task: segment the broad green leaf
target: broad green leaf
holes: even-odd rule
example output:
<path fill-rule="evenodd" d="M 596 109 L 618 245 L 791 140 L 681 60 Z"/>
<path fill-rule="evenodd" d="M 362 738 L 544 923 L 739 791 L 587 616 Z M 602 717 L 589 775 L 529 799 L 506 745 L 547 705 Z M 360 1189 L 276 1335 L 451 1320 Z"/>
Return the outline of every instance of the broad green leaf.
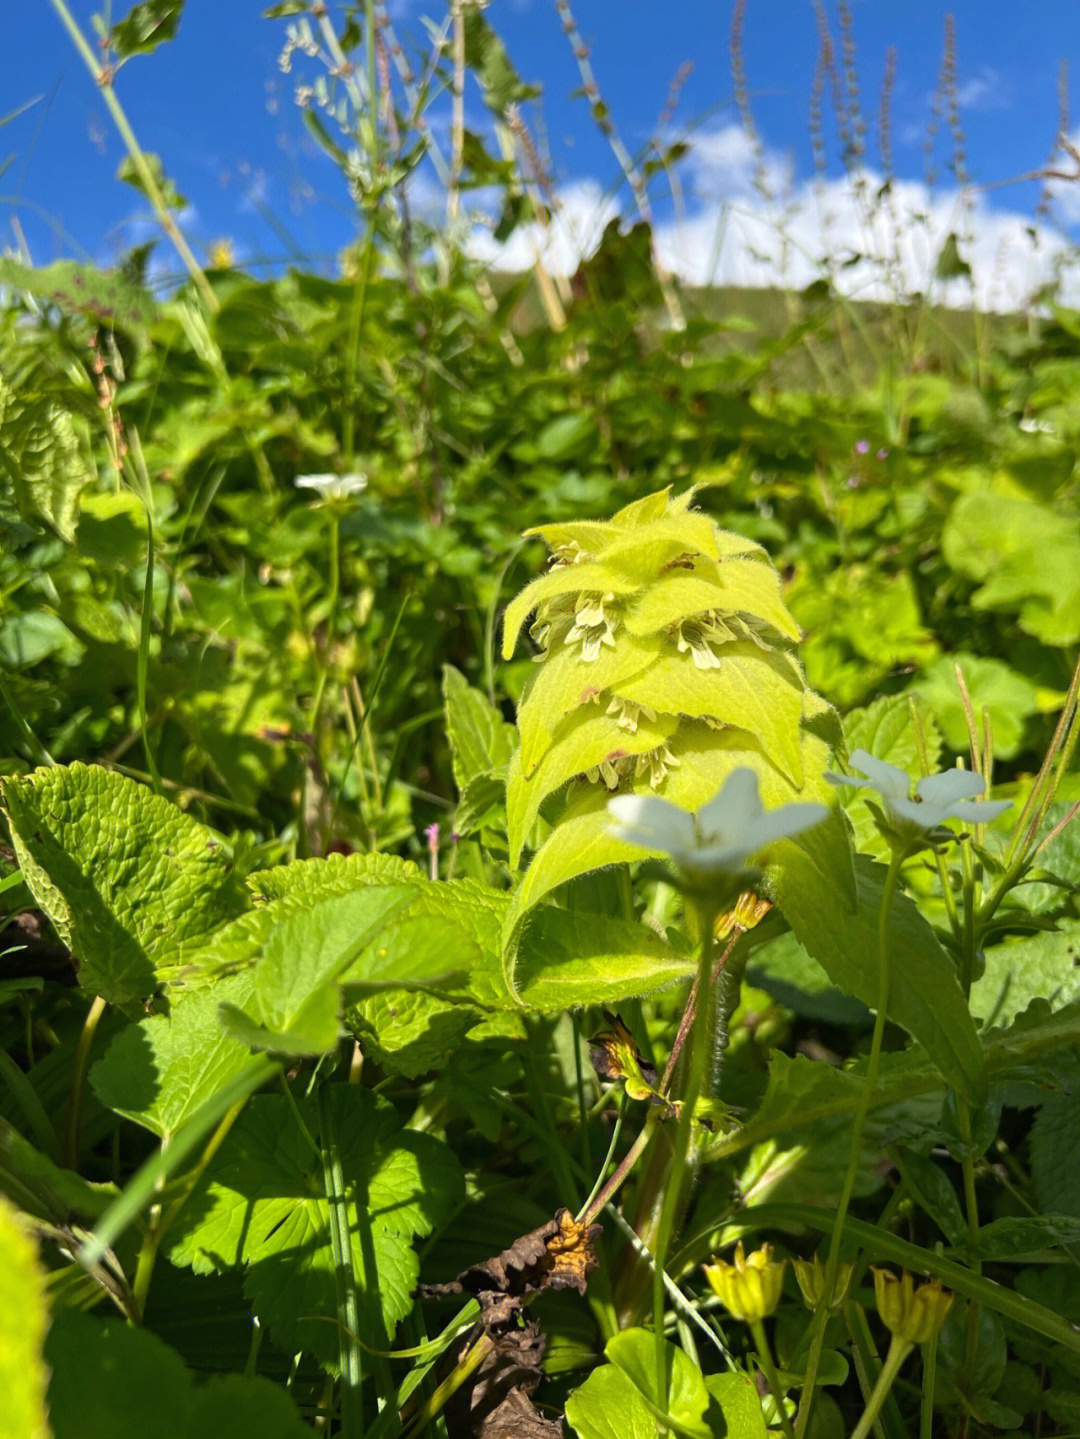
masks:
<path fill-rule="evenodd" d="M 794 1060 L 775 1050 L 770 1057 L 768 1083 L 764 1100 L 739 1137 L 741 1145 L 752 1139 L 753 1150 L 739 1177 L 740 1191 L 752 1202 L 787 1199 L 827 1205 L 838 1200 L 850 1151 L 852 1125 L 864 1079 L 859 1072 L 840 1071 L 797 1055 Z M 871 1194 L 882 1185 L 881 1155 L 886 1145 L 930 1129 L 940 1118 L 944 1096 L 942 1086 L 928 1088 L 926 1070 L 914 1067 L 906 1054 L 888 1055 L 864 1129 L 854 1193 Z M 730 1151 L 720 1140 L 716 1153 Z"/>
<path fill-rule="evenodd" d="M 807 861 L 797 842 L 784 841 L 784 863 L 770 874 L 777 902 L 794 933 L 838 987 L 874 1008 L 879 998 L 878 916 L 883 894 L 885 867 L 856 856 L 857 898 L 853 913 L 823 877 L 819 866 Z M 973 1083 L 981 1071 L 982 1055 L 976 1030 L 951 962 L 913 902 L 905 894 L 895 896 L 888 932 L 890 963 L 889 1016 L 921 1043 L 950 1084 L 962 1089 Z"/>
<path fill-rule="evenodd" d="M 565 1410 L 566 1420 L 581 1439 L 656 1439 L 657 1427 L 652 1411 L 628 1377 L 616 1365 L 608 1364 L 595 1369 L 584 1382 L 573 1391 L 567 1401 Z"/>
<path fill-rule="evenodd" d="M 214 1376 L 200 1383 L 176 1352 L 150 1331 L 129 1325 L 118 1316 L 104 1317 L 70 1311 L 58 1315 L 46 1343 L 46 1357 L 53 1371 L 48 1394 L 54 1439 L 117 1439 L 130 1435 L 152 1435 L 154 1439 L 251 1439 L 302 1439 L 310 1433 L 285 1389 L 264 1378 L 235 1374 Z"/>
<path fill-rule="evenodd" d="M 697 670 L 690 655 L 670 653 L 611 689 L 621 697 L 662 713 L 673 713 L 699 719 L 706 716 L 752 734 L 795 786 L 802 785 L 803 765 L 800 728 L 803 708 L 804 685 L 797 663 L 785 653 L 762 651 L 750 642 L 738 642 L 717 647 L 718 669 Z"/>
<path fill-rule="evenodd" d="M 978 1255 L 983 1260 L 993 1262 L 1014 1262 L 1030 1259 L 1045 1251 L 1080 1243 L 1080 1216 L 1042 1214 L 1029 1217 L 1010 1217 L 996 1220 L 981 1226 L 979 1232 Z"/>
<path fill-rule="evenodd" d="M 656 1417 L 670 1416 L 681 1435 L 711 1439 L 711 1431 L 705 1419 L 710 1400 L 701 1371 L 680 1347 L 664 1342 L 664 1376 L 658 1374 L 655 1339 L 652 1333 L 643 1329 L 631 1328 L 623 1330 L 607 1342 L 604 1354 L 629 1380 Z"/>
<path fill-rule="evenodd" d="M 962 1248 L 967 1239 L 967 1222 L 961 1210 L 956 1190 L 947 1175 L 933 1159 L 912 1149 L 897 1146 L 893 1152 L 907 1191 L 938 1226 L 949 1243 Z"/>
<path fill-rule="evenodd" d="M 521 738 L 519 754 L 522 773 L 530 778 L 564 719 L 574 711 L 599 699 L 604 692 L 614 692 L 664 651 L 663 643 L 657 639 L 635 640 L 619 635 L 614 648 L 603 648 L 595 661 L 585 664 L 575 648 L 559 647 L 534 671 L 519 707 L 518 722 Z"/>
<path fill-rule="evenodd" d="M 811 1019 L 840 1025 L 863 1024 L 867 1019 L 867 1008 L 861 1001 L 847 995 L 831 982 L 823 969 L 797 940 L 790 929 L 750 950 L 746 979 L 755 986 L 766 990 L 785 1007 Z"/>
<path fill-rule="evenodd" d="M 1044 999 L 1054 1011 L 1080 998 L 1080 927 L 1072 924 L 1058 931 L 1037 933 L 1031 937 L 993 946 L 985 951 L 985 971 L 972 987 L 970 1001 L 971 1013 L 987 1027 L 1006 1027 L 1036 999 Z"/>
<path fill-rule="evenodd" d="M 74 543 L 80 498 L 94 476 L 84 424 L 48 395 L 17 394 L 0 374 L 0 494 L 9 489 L 24 520 L 45 520 L 68 545 Z"/>
<path fill-rule="evenodd" d="M 366 853 L 358 853 L 347 856 L 335 854 L 327 857 L 302 860 L 256 872 L 247 878 L 247 885 L 254 894 L 268 900 L 283 899 L 300 908 L 311 906 L 320 900 L 348 893 L 365 885 L 420 880 L 423 874 L 416 865 L 395 855 Z"/>
<path fill-rule="evenodd" d="M 155 317 L 156 305 L 150 293 L 117 271 L 106 271 L 71 261 L 56 261 L 46 266 L 28 267 L 9 257 L 0 257 L 0 283 L 17 291 L 51 301 L 67 312 L 84 313 L 99 321 L 127 329 L 142 329 L 150 325 Z"/>
<path fill-rule="evenodd" d="M 926 745 L 927 762 L 931 773 L 938 767 L 942 744 L 941 733 L 925 700 L 915 695 L 882 696 L 867 706 L 850 712 L 844 716 L 843 728 L 848 754 L 860 748 L 877 758 L 904 770 L 914 781 L 922 777 L 911 708 L 914 703 L 918 712 Z M 858 791 L 842 786 L 839 796 L 853 828 L 856 849 L 887 858 L 887 843 L 875 826 L 873 817 Z"/>
<path fill-rule="evenodd" d="M 988 707 L 993 728 L 995 755 L 1003 759 L 1013 758 L 1022 749 L 1026 719 L 1030 716 L 1054 708 L 1062 697 L 1053 692 L 1043 693 L 1034 682 L 1002 661 L 964 653 L 941 657 L 911 684 L 910 692 L 920 697 L 931 709 L 951 750 L 961 754 L 967 752 L 970 743 L 964 710 L 955 675 L 955 665 L 959 664 L 963 672 L 977 720 L 981 724 L 982 707 Z"/>
<path fill-rule="evenodd" d="M 1039 1204 L 1043 1211 L 1080 1217 L 1080 1168 L 1075 1161 L 1080 1148 L 1080 1109 L 1072 1092 L 1053 1096 L 1040 1107 L 1031 1130 L 1030 1142 L 1032 1179 Z"/>
<path fill-rule="evenodd" d="M 604 762 L 646 754 L 662 746 L 675 732 L 679 721 L 673 717 L 659 714 L 654 721 L 640 716 L 633 732 L 620 729 L 614 717 L 591 705 L 569 715 L 555 732 L 550 746 L 529 779 L 523 775 L 516 755 L 511 761 L 507 777 L 507 815 L 511 862 L 516 867 L 543 801 L 577 775 L 586 773 Z"/>
<path fill-rule="evenodd" d="M 245 1290 L 257 1314 L 287 1353 L 304 1349 L 333 1371 L 338 1363 L 337 1310 L 327 1202 L 320 1159 L 312 1152 L 284 1096 L 254 1096 L 229 1134 L 166 1240 L 171 1260 L 205 1273 L 236 1265 L 246 1265 Z M 335 1083 L 330 1089 L 343 1169 L 350 1182 L 347 1204 L 353 1265 L 358 1281 L 362 1336 L 369 1347 L 388 1348 L 396 1323 L 409 1312 L 419 1269 L 411 1239 L 428 1234 L 449 1216 L 463 1191 L 459 1169 L 451 1151 L 431 1136 L 401 1129 L 394 1107 L 366 1088 Z M 319 1134 L 315 1104 L 301 1099 L 299 1106 L 309 1133 Z"/>
<path fill-rule="evenodd" d="M 651 994 L 694 975 L 696 959 L 677 955 L 648 927 L 604 916 L 544 906 L 531 911 L 518 942 L 515 974 L 521 999 L 528 1007 L 543 1011 L 556 1011 L 589 1005 L 616 1004 L 628 998 Z"/>
<path fill-rule="evenodd" d="M 462 838 L 487 829 L 505 830 L 506 786 L 505 773 L 489 772 L 474 775 L 461 790 L 453 822 L 454 831 Z"/>
<path fill-rule="evenodd" d="M 483 1017 L 480 1010 L 427 993 L 395 991 L 373 995 L 347 1007 L 345 1017 L 346 1025 L 360 1041 L 365 1056 L 371 1058 L 388 1072 L 412 1078 L 441 1067 Z"/>
<path fill-rule="evenodd" d="M 95 1219 L 101 1215 L 115 1196 L 115 1187 L 111 1185 L 94 1185 L 61 1166 L 37 1149 L 0 1114 L 0 1195 L 4 1195 L 22 1211 L 56 1226 L 69 1224 L 73 1216 L 82 1219 Z"/>
<path fill-rule="evenodd" d="M 50 1431 L 44 1402 L 48 1375 L 42 1359 L 42 1348 L 49 1319 L 44 1276 L 39 1266 L 35 1244 L 16 1219 L 16 1211 L 0 1197 L 0 1253 L 4 1255 L 0 1270 L 0 1391 L 3 1395 L 0 1431 L 14 1439 L 49 1439 Z"/>
<path fill-rule="evenodd" d="M 246 974 L 222 980 L 214 987 L 174 1001 L 169 1015 L 153 1015 L 126 1027 L 112 1041 L 104 1056 L 90 1070 L 90 1083 L 102 1104 L 167 1140 L 203 1102 L 241 1072 L 251 1060 L 247 1047 L 229 1036 L 220 1023 L 217 1007 L 225 999 L 240 1004 L 250 996 L 251 978 Z"/>
<path fill-rule="evenodd" d="M 113 25 L 109 35 L 110 43 L 121 59 L 140 53 L 148 53 L 175 37 L 183 10 L 184 0 L 140 0 L 122 20 Z"/>
<path fill-rule="evenodd" d="M 798 641 L 800 630 L 780 598 L 778 574 L 772 566 L 755 559 L 731 558 L 718 565 L 706 563 L 694 571 L 674 567 L 665 573 L 628 607 L 625 619 L 626 630 L 633 635 L 656 634 L 690 617 L 714 612 L 747 615 L 761 620 L 791 640 Z"/>
<path fill-rule="evenodd" d="M 769 1439 L 763 1415 L 760 1396 L 752 1379 L 741 1371 L 730 1371 L 725 1373 L 707 1376 L 705 1381 L 708 1391 L 720 1406 L 726 1426 L 728 1439 Z"/>
<path fill-rule="evenodd" d="M 445 665 L 443 671 L 443 689 L 445 705 L 447 735 L 451 748 L 454 776 L 460 793 L 478 775 L 499 768 L 509 762 L 516 745 L 514 727 L 507 723 L 483 694 L 470 686 L 463 675 L 451 665 Z"/>
<path fill-rule="evenodd" d="M 28 887 L 80 962 L 81 987 L 117 1003 L 152 994 L 168 976 L 170 960 L 182 945 L 195 943 L 247 907 L 247 899 L 215 835 L 144 785 L 101 768 L 77 764 L 37 770 L 25 778 L 10 777 L 2 783 L 15 852 Z"/>

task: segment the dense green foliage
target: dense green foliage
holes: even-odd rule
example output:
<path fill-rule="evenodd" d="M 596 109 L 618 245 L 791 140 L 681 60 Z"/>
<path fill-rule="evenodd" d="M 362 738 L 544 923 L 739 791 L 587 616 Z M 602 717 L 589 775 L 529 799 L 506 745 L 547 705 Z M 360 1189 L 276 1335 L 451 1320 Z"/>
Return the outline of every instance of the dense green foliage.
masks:
<path fill-rule="evenodd" d="M 296 269 L 264 282 L 225 266 L 160 299 L 145 284 L 146 253 L 114 272 L 0 261 L 0 1244 L 0 1379 L 18 1434 L 52 1435 L 301 1436 L 635 1439 L 856 1433 L 891 1341 L 875 1312 L 870 1262 L 935 1276 L 954 1296 L 939 1337 L 891 1352 L 900 1371 L 876 1420 L 884 1437 L 1076 1432 L 1080 1352 L 1080 1122 L 1080 844 L 1071 817 L 1080 617 L 1080 318 L 1070 312 L 961 326 L 916 305 L 868 314 L 820 287 L 786 299 L 784 327 L 735 323 L 724 296 L 679 294 L 652 269 L 648 228 L 610 229 L 553 308 L 543 275 L 491 281 L 452 246 L 418 258 L 395 226 L 394 192 L 409 164 L 372 139 L 382 166 L 365 179 L 342 157 L 367 227 L 335 279 Z M 766 809 L 814 801 L 828 817 L 705 882 L 611 832 L 608 796 L 662 797 L 695 814 L 748 769 Z M 991 823 L 904 831 L 889 798 L 828 782 L 862 753 L 915 780 L 963 761 L 1013 807 Z M 849 1260 L 847 1299 L 809 1298 L 755 1246 L 780 1301 L 767 1335 L 724 1315 L 700 1266 L 743 1236 L 787 1258 Z M 496 114 L 525 93 L 493 33 L 470 6 L 464 59 Z M 149 0 L 112 33 L 117 56 L 141 55 L 172 35 L 182 6 Z M 521 191 L 476 140 L 466 179 L 504 186 L 511 226 Z"/>

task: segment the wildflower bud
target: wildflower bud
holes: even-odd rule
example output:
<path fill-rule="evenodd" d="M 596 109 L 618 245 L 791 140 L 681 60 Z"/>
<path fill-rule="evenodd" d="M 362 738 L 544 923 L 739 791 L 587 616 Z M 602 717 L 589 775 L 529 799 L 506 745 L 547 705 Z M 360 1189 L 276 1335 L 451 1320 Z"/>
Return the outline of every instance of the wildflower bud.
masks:
<path fill-rule="evenodd" d="M 772 1314 L 777 1307 L 781 1295 L 784 1261 L 773 1261 L 772 1245 L 766 1244 L 746 1257 L 741 1239 L 736 1246 L 733 1265 L 719 1259 L 703 1267 L 710 1286 L 733 1317 L 748 1323 L 755 1323 Z"/>
<path fill-rule="evenodd" d="M 741 892 L 734 906 L 719 916 L 716 925 L 716 936 L 721 939 L 726 939 L 736 928 L 743 932 L 753 929 L 762 921 L 772 908 L 772 902 L 763 898 L 752 889 L 748 889 Z"/>
<path fill-rule="evenodd" d="M 905 1269 L 899 1279 L 890 1270 L 872 1267 L 877 1308 L 880 1316 L 891 1333 L 911 1345 L 928 1343 L 937 1336 L 956 1296 L 942 1288 L 940 1279 L 936 1277 L 916 1288 L 912 1274 Z"/>
<path fill-rule="evenodd" d="M 816 1311 L 824 1295 L 827 1266 L 816 1254 L 812 1260 L 793 1259 L 792 1263 L 796 1278 L 807 1307 Z M 829 1313 L 838 1313 L 847 1299 L 855 1268 L 854 1262 L 841 1261 L 838 1265 L 832 1294 L 827 1305 Z"/>

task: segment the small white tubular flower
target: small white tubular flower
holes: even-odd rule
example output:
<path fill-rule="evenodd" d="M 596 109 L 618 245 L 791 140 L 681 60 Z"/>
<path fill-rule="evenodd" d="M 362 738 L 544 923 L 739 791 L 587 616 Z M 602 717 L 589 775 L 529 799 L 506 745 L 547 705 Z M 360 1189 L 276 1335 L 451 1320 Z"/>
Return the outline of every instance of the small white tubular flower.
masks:
<path fill-rule="evenodd" d="M 347 499 L 367 488 L 368 480 L 366 475 L 359 473 L 340 475 L 328 473 L 299 475 L 294 481 L 296 488 L 314 490 L 321 499 L 329 501 Z"/>
<path fill-rule="evenodd" d="M 881 797 L 888 817 L 898 828 L 928 832 L 938 828 L 947 818 L 969 823 L 987 823 L 1011 807 L 1009 801 L 978 801 L 973 798 L 984 793 L 985 783 L 982 777 L 970 771 L 958 769 L 946 770 L 918 780 L 915 785 L 913 798 L 910 778 L 903 770 L 875 758 L 859 748 L 851 756 L 851 765 L 866 778 L 829 773 L 825 777 L 835 785 L 871 788 Z"/>
<path fill-rule="evenodd" d="M 749 858 L 777 840 L 794 836 L 826 819 L 828 807 L 817 803 L 789 803 L 767 812 L 761 806 L 756 775 L 748 767 L 734 770 L 718 794 L 694 815 L 662 798 L 649 795 L 620 795 L 607 802 L 611 833 L 622 841 L 668 855 L 677 865 L 696 873 L 737 873 Z"/>

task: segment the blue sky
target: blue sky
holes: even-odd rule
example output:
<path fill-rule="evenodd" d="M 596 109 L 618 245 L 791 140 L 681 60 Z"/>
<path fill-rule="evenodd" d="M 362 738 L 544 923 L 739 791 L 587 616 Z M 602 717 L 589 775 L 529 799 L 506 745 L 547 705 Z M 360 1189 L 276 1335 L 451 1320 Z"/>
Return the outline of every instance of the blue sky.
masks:
<path fill-rule="evenodd" d="M 661 181 L 654 189 L 664 262 L 690 279 L 760 280 L 801 253 L 788 278 L 804 280 L 829 246 L 839 252 L 871 246 L 857 191 L 842 179 L 829 98 L 825 99 L 829 177 L 815 189 L 807 114 L 819 46 L 811 0 L 748 0 L 744 35 L 745 69 L 762 150 L 755 161 L 734 111 L 728 49 L 731 0 L 578 0 L 573 9 L 606 100 L 631 153 L 639 152 L 653 133 L 679 67 L 692 61 L 668 134 L 686 130 L 696 147 L 680 173 L 680 204 Z M 116 88 L 145 149 L 158 151 L 189 205 L 184 226 L 198 254 L 219 237 L 230 236 L 242 261 L 255 266 L 299 259 L 328 267 L 356 230 L 344 183 L 307 137 L 294 98 L 295 85 L 315 76 L 316 61 L 283 75 L 277 62 L 287 29 L 247 0 L 189 0 L 175 41 L 124 66 Z M 947 169 L 949 136 L 938 135 L 936 189 L 926 188 L 924 144 L 941 63 L 945 13 L 956 15 L 959 96 L 971 178 L 979 185 L 1007 180 L 1044 163 L 1056 130 L 1059 61 L 1080 52 L 1080 8 L 1054 0 L 961 0 L 951 5 L 852 0 L 870 183 L 881 180 L 876 121 L 887 48 L 897 48 L 892 127 L 898 205 L 905 216 L 933 214 L 907 262 L 917 267 L 949 228 L 959 228 L 987 275 L 1013 265 L 1039 194 L 1034 182 L 977 192 L 965 211 Z M 69 255 L 107 261 L 152 231 L 141 198 L 114 178 L 124 151 L 107 112 L 48 0 L 0 6 L 0 114 L 28 107 L 0 131 L 0 161 L 13 157 L 0 179 L 0 246 L 15 249 L 25 242 L 35 263 Z M 607 217 L 633 209 L 610 149 L 574 92 L 581 80 L 551 0 L 494 0 L 486 12 L 524 78 L 543 86 L 543 99 L 528 117 L 549 155 L 553 178 L 567 208 L 565 243 L 537 236 L 553 268 L 568 267 Z M 424 15 L 445 16 L 447 0 L 397 0 L 390 12 L 406 48 L 425 46 Z M 1022 265 L 1016 285 L 1033 285 L 1058 239 L 1053 229 L 1038 229 L 1042 250 Z M 535 248 L 525 234 L 509 252 L 478 239 L 477 252 L 508 263 L 527 263 Z M 1056 211 L 1060 229 L 1080 221 L 1080 185 L 1062 190 Z M 469 123 L 481 124 L 484 109 L 475 91 L 467 101 Z M 88 32 L 94 6 L 75 1 L 72 10 Z M 791 227 L 785 246 L 766 239 L 780 224 Z M 425 178 L 420 199 L 433 204 L 433 184 Z M 825 0 L 834 35 L 838 34 L 834 0 Z"/>

